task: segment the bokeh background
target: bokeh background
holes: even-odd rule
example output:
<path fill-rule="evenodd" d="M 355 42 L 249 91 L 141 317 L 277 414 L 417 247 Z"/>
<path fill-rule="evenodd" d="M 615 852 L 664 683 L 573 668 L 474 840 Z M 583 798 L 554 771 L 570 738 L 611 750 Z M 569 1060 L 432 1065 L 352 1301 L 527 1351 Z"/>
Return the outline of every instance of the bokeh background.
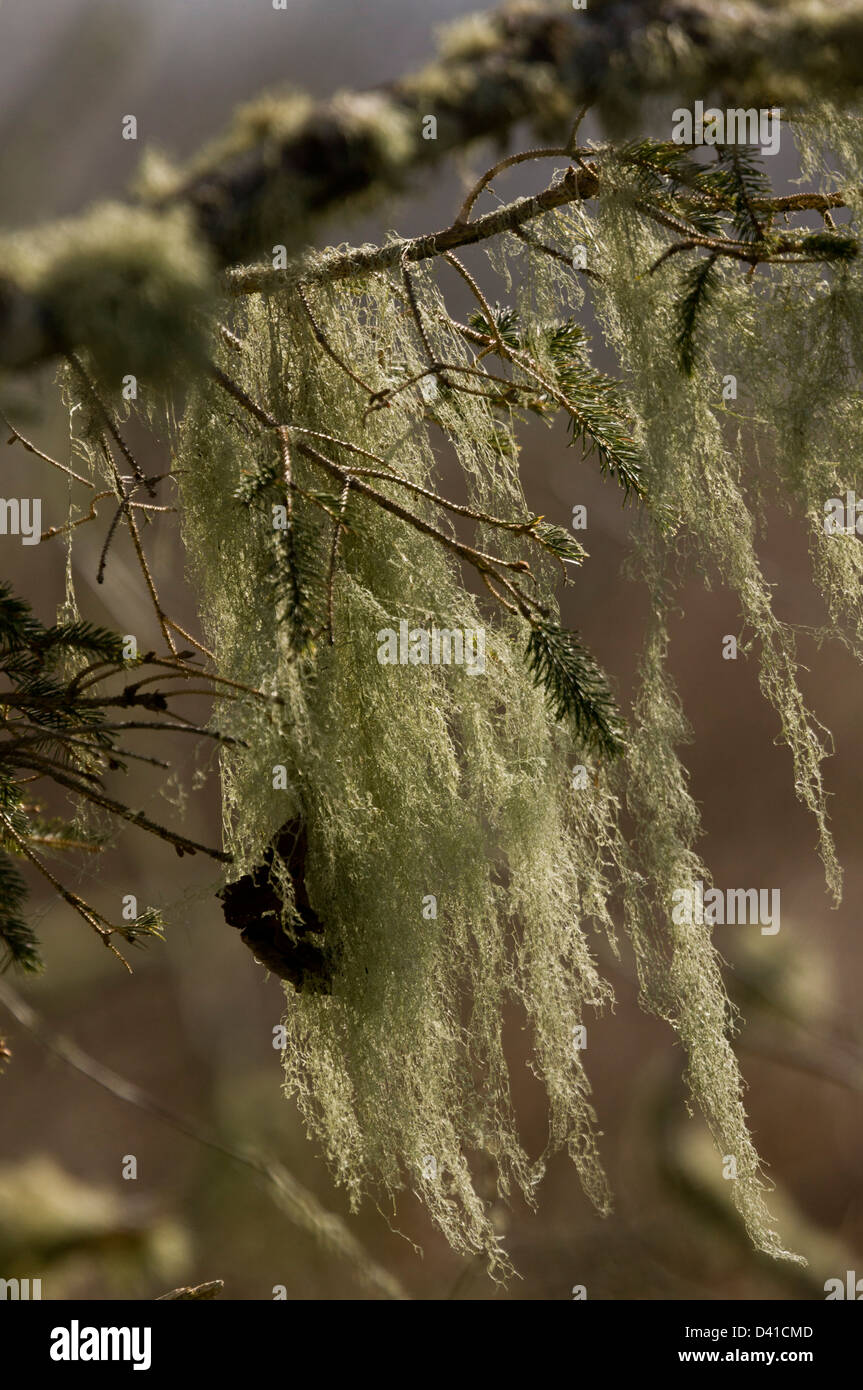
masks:
<path fill-rule="evenodd" d="M 496 1214 L 521 1278 L 504 1290 L 490 1285 L 479 1263 L 458 1259 L 429 1225 L 409 1191 L 394 1212 L 369 1204 L 353 1216 L 282 1092 L 272 1031 L 282 1012 L 282 987 L 259 968 L 221 919 L 212 867 L 129 829 L 103 857 L 64 865 L 66 881 L 114 918 L 125 893 L 167 912 L 167 941 L 133 955 L 131 976 L 34 880 L 31 904 L 43 932 L 48 970 L 36 980 L 11 982 L 45 1022 L 184 1121 L 191 1133 L 121 1099 L 69 1067 L 0 1007 L 0 1031 L 13 1055 L 0 1079 L 0 1277 L 42 1277 L 44 1298 L 153 1298 L 177 1285 L 223 1278 L 226 1298 L 269 1299 L 280 1285 L 290 1300 L 375 1297 L 350 1261 L 301 1227 L 255 1170 L 201 1143 L 195 1133 L 277 1160 L 415 1298 L 569 1299 L 578 1284 L 594 1299 L 824 1298 L 824 1279 L 863 1269 L 863 1039 L 859 1016 L 862 799 L 859 723 L 863 677 L 846 652 L 800 640 L 804 692 L 837 741 L 826 774 L 847 891 L 837 911 L 825 894 L 812 824 L 794 797 L 790 756 L 776 742 L 777 718 L 760 698 L 754 661 L 722 661 L 722 637 L 739 629 L 733 597 L 695 576 L 685 589 L 670 658 L 695 738 L 686 755 L 706 832 L 702 850 L 718 884 L 780 888 L 783 926 L 773 938 L 747 927 L 716 928 L 731 990 L 747 1021 L 738 1041 L 754 1138 L 777 1186 L 771 1203 L 786 1243 L 808 1256 L 809 1269 L 776 1264 L 752 1252 L 730 1209 L 715 1153 L 700 1118 L 688 1116 L 680 1075 L 684 1059 L 670 1031 L 638 1010 L 629 959 L 617 965 L 596 938 L 597 953 L 617 992 L 616 1010 L 592 1023 L 587 1058 L 617 1210 L 604 1222 L 594 1215 L 566 1158 L 553 1162 L 534 1213 L 522 1207 Z M 475 8 L 458 0 L 291 1 L 283 13 L 264 0 L 73 0 L 54 7 L 0 0 L 0 226 L 20 228 L 77 211 L 101 196 L 123 196 L 146 144 L 181 159 L 222 128 L 235 105 L 268 87 L 294 85 L 320 95 L 389 80 L 430 57 L 435 25 Z M 587 505 L 589 562 L 565 597 L 563 619 L 580 630 L 628 701 L 649 598 L 621 574 L 631 519 L 615 486 L 567 448 L 562 425 L 527 432 L 523 457 L 528 499 L 534 510 L 567 527 L 574 503 Z M 219 839 L 218 787 L 211 751 L 185 740 L 171 752 L 171 775 L 140 771 L 124 789 L 133 804 L 211 844 Z M 485 147 L 448 163 L 374 215 L 331 221 L 320 237 L 331 243 L 426 231 L 451 221 L 467 179 L 492 163 L 499 152 Z M 113 548 L 104 586 L 94 582 L 104 523 L 82 527 L 72 555 L 76 587 L 85 616 L 154 643 L 157 637 L 125 536 Z M 810 585 L 804 529 L 781 513 L 765 514 L 762 553 L 781 617 L 806 625 L 823 621 L 822 603 Z M 49 622 L 64 594 L 66 554 L 61 542 L 26 548 L 9 536 L 2 541 L 3 572 Z M 51 371 L 4 387 L 3 406 L 42 449 L 66 459 L 68 427 Z M 43 497 L 43 526 L 66 519 L 67 487 L 60 476 L 5 441 L 0 446 L 3 494 Z M 197 629 L 173 518 L 165 516 L 145 532 L 148 553 L 179 622 Z M 543 1097 L 525 1065 L 524 1038 L 512 1027 L 515 1096 L 530 1152 L 544 1147 Z M 168 462 L 164 444 L 135 436 L 147 470 Z M 505 191 L 528 191 L 537 172 L 515 170 Z M 138 143 L 119 138 L 126 113 L 138 116 Z M 121 1176 L 129 1155 L 138 1159 L 135 1181 Z M 781 156 L 772 166 L 778 177 L 795 172 Z"/>

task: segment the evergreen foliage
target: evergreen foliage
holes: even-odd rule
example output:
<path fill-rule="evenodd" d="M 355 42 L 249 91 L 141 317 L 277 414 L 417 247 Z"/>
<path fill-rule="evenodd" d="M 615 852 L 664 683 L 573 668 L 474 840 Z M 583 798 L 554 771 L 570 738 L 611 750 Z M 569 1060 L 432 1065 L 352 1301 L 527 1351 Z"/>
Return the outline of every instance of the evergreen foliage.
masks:
<path fill-rule="evenodd" d="M 172 842 L 181 854 L 205 848 L 133 811 L 104 790 L 104 773 L 126 771 L 129 758 L 143 758 L 165 768 L 166 762 L 129 751 L 120 741 L 123 730 L 172 728 L 170 721 L 117 721 L 118 710 L 168 711 L 170 695 L 129 682 L 118 691 L 105 683 L 128 668 L 146 666 L 155 659 L 152 653 L 130 662 L 124 658 L 122 636 L 69 614 L 48 628 L 35 617 L 29 604 L 13 593 L 9 583 L 0 584 L 0 670 L 4 678 L 0 704 L 0 968 L 16 967 L 25 972 L 39 972 L 43 965 L 36 930 L 22 913 L 28 890 L 15 860 L 32 864 L 120 959 L 114 936 L 136 946 L 163 935 L 162 913 L 152 907 L 139 911 L 131 921 L 115 925 L 65 885 L 43 861 L 43 855 L 71 851 L 98 851 L 106 841 L 105 833 L 86 826 L 79 815 L 87 807 L 133 823 Z M 73 819 L 47 815 L 26 790 L 34 783 L 51 784 L 71 794 L 78 811 Z"/>

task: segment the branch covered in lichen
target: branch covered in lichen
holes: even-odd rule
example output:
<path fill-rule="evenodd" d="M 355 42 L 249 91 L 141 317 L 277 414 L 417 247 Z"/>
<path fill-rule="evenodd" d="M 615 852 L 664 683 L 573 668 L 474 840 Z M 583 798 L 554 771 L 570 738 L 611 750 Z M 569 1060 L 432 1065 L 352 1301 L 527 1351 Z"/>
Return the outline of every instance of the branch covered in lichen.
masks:
<path fill-rule="evenodd" d="M 213 303 L 218 287 L 213 272 L 240 263 L 278 243 L 293 255 L 312 239 L 319 221 L 336 209 L 389 195 L 453 151 L 486 137 L 505 138 L 520 120 L 528 120 L 540 134 L 557 133 L 587 99 L 614 123 L 631 122 L 642 96 L 662 92 L 698 96 L 720 88 L 729 101 L 792 105 L 820 93 L 837 100 L 858 93 L 863 79 L 863 6 L 791 3 L 781 6 L 744 0 L 716 9 L 705 0 L 595 1 L 585 10 L 521 2 L 465 18 L 444 32 L 437 58 L 419 72 L 367 93 L 345 93 L 318 103 L 301 95 L 263 97 L 239 111 L 228 129 L 182 169 L 149 159 L 141 173 L 134 206 L 106 205 L 80 217 L 16 237 L 0 251 L 0 366 L 23 369 L 76 346 L 108 366 L 160 377 L 168 360 L 177 368 L 186 353 L 194 361 L 200 344 L 189 311 Z M 423 124 L 430 115 L 437 123 L 434 139 L 424 139 Z"/>

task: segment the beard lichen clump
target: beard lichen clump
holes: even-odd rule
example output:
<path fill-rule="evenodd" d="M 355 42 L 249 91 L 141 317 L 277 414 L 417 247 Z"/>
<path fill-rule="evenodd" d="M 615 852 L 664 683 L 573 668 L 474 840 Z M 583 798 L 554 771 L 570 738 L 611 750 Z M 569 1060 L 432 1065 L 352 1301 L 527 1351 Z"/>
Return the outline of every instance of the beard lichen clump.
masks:
<path fill-rule="evenodd" d="M 354 1201 L 372 1185 L 392 1194 L 409 1182 L 458 1251 L 485 1252 L 498 1272 L 509 1267 L 473 1173 L 477 1163 L 491 1169 L 502 1197 L 517 1188 L 531 1201 L 547 1156 L 529 1158 L 517 1135 L 504 1050 L 506 1015 L 528 1022 L 535 1039 L 532 1066 L 547 1088 L 551 1106 L 549 1152 L 565 1144 L 592 1199 L 603 1212 L 610 1204 L 576 1030 L 611 997 L 589 954 L 583 925 L 588 911 L 609 925 L 602 844 L 613 803 L 605 789 L 572 790 L 573 740 L 552 716 L 524 661 L 524 622 L 515 617 L 493 623 L 462 582 L 456 562 L 437 542 L 351 492 L 331 592 L 325 583 L 333 524 L 345 499 L 295 450 L 289 556 L 273 515 L 285 504 L 284 465 L 274 433 L 256 433 L 208 387 L 190 405 L 179 438 L 186 541 L 203 601 L 205 625 L 223 674 L 279 697 L 282 703 L 247 702 L 235 708 L 230 732 L 248 745 L 223 754 L 225 834 L 239 870 L 249 870 L 285 823 L 299 817 L 308 831 L 305 882 L 332 964 L 331 992 L 287 989 L 286 1085 Z M 357 463 L 335 439 L 359 442 L 417 485 L 431 486 L 437 469 L 418 392 L 364 418 L 363 392 L 349 392 L 339 366 L 318 356 L 307 317 L 280 299 L 251 297 L 236 330 L 244 352 L 225 350 L 222 366 L 245 392 L 336 460 Z M 360 374 L 379 378 L 382 359 L 409 375 L 417 349 L 398 279 L 380 275 L 366 298 L 344 284 L 317 297 L 334 350 Z M 513 455 L 500 447 L 500 426 L 484 401 L 468 397 L 436 402 L 443 429 L 471 459 L 470 499 L 525 516 Z M 418 631 L 463 634 L 465 662 L 391 664 L 378 659 L 406 622 L 414 645 Z M 292 882 L 282 872 L 286 930 L 291 931 Z M 315 632 L 331 608 L 333 642 Z M 464 348 L 452 340 L 449 360 L 467 360 Z M 383 482 L 381 488 L 402 502 L 405 491 Z M 593 817 L 591 839 L 577 830 Z"/>
<path fill-rule="evenodd" d="M 587 930 L 604 931 L 614 951 L 613 895 L 636 958 L 642 1005 L 673 1025 L 686 1049 L 688 1084 L 722 1155 L 736 1158 L 732 1197 L 756 1247 L 788 1259 L 764 1202 L 768 1186 L 748 1131 L 741 1078 L 730 1041 L 735 1024 L 708 924 L 675 924 L 672 895 L 711 875 L 695 850 L 700 820 L 677 749 L 689 732 L 667 665 L 668 619 L 685 558 L 738 593 L 745 631 L 760 654 L 760 682 L 793 757 L 795 790 L 815 817 L 829 888 L 841 891 L 820 770 L 827 743 L 798 691 L 795 629 L 777 617 L 755 545 L 766 500 L 796 501 L 810 522 L 815 572 L 827 600 L 832 636 L 849 616 L 860 652 L 859 557 L 846 546 L 830 549 L 819 526 L 825 480 L 843 484 L 842 431 L 860 432 L 860 395 L 846 389 L 859 352 L 860 268 L 852 256 L 828 270 L 803 263 L 768 268 L 754 285 L 733 262 L 678 274 L 666 231 L 643 214 L 644 187 L 632 165 L 669 153 L 643 145 L 598 153 L 599 215 L 573 203 L 539 216 L 526 243 L 506 232 L 488 258 L 515 301 L 494 311 L 458 264 L 484 312 L 462 325 L 449 317 L 430 265 L 329 274 L 341 254 L 333 250 L 239 301 L 214 380 L 191 397 L 178 437 L 183 520 L 206 629 L 222 675 L 264 693 L 233 705 L 219 725 L 242 742 L 222 750 L 225 836 L 238 875 L 259 875 L 265 859 L 287 941 L 298 943 L 310 921 L 326 963 L 309 989 L 288 969 L 285 1083 L 351 1199 L 412 1187 L 458 1252 L 483 1252 L 497 1275 L 511 1269 L 492 1220 L 492 1198 L 534 1197 L 550 1154 L 566 1148 L 598 1210 L 609 1211 L 580 1030 L 612 997 L 590 953 Z M 515 433 L 524 403 L 543 419 L 562 399 L 572 404 L 573 442 L 593 442 L 603 468 L 641 496 L 631 573 L 649 586 L 654 603 L 624 757 L 612 759 L 620 734 L 585 665 L 573 667 L 593 718 L 567 724 L 539 661 L 536 617 L 518 603 L 479 603 L 460 568 L 470 523 L 471 562 L 499 601 L 530 555 L 542 640 L 555 647 L 554 569 L 529 547 L 536 524 L 522 491 Z M 516 1127 L 505 1046 L 507 1028 L 521 1024 L 531 1036 L 530 1065 L 549 1097 L 549 1139 L 544 1153 L 528 1155 Z M 593 310 L 626 375 L 630 434 L 619 430 L 620 402 L 590 365 L 573 313 L 586 298 L 570 261 L 573 246 L 586 249 Z M 463 507 L 441 507 L 438 479 L 454 461 L 467 493 Z M 463 639 L 463 662 L 434 662 L 434 630 Z M 479 366 L 494 352 L 522 381 L 516 392 L 495 372 L 478 389 Z M 280 850 L 288 826 L 303 827 L 303 857 Z M 837 348 L 817 351 L 829 319 Z M 628 841 L 620 828 L 623 807 L 636 828 Z M 728 373 L 741 382 L 729 408 Z"/>

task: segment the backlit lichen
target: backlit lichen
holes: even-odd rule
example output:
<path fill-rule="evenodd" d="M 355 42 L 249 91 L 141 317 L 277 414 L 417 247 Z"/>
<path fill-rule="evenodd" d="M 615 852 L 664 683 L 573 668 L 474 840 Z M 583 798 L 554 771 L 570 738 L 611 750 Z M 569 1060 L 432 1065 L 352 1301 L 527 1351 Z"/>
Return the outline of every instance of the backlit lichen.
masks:
<path fill-rule="evenodd" d="M 741 1078 L 730 1041 L 735 1025 L 709 926 L 674 925 L 673 891 L 711 874 L 696 849 L 700 821 L 679 752 L 689 733 L 667 663 L 668 619 L 685 562 L 732 587 L 739 599 L 744 650 L 757 653 L 760 684 L 791 757 L 795 790 L 815 819 L 829 887 L 838 899 L 841 880 L 827 817 L 822 768 L 829 741 L 799 692 L 796 630 L 777 614 L 756 546 L 765 504 L 780 499 L 809 519 L 814 568 L 829 608 L 824 629 L 861 650 L 860 561 L 851 538 L 826 538 L 823 500 L 850 483 L 862 416 L 852 371 L 860 353 L 860 271 L 853 257 L 836 266 L 781 265 L 753 279 L 721 266 L 698 323 L 697 369 L 680 370 L 680 283 L 674 265 L 657 265 L 669 237 L 634 208 L 630 166 L 605 153 L 597 215 L 574 203 L 537 218 L 526 241 L 504 236 L 488 258 L 513 302 L 492 333 L 530 325 L 520 348 L 542 380 L 557 371 L 554 346 L 588 296 L 624 375 L 633 440 L 644 460 L 630 577 L 649 585 L 653 601 L 624 758 L 610 763 L 556 719 L 523 660 L 524 621 L 474 597 L 447 548 L 349 489 L 343 494 L 301 450 L 291 455 L 293 591 L 280 589 L 270 503 L 283 480 L 276 428 L 240 427 L 215 384 L 199 390 L 190 403 L 179 438 L 185 536 L 209 638 L 224 674 L 281 698 L 238 705 L 231 728 L 248 746 L 223 752 L 225 834 L 240 871 L 254 864 L 284 822 L 299 816 L 308 828 L 307 890 L 336 962 L 331 993 L 287 990 L 285 1082 L 350 1198 L 413 1187 L 456 1250 L 484 1252 L 495 1271 L 510 1267 L 492 1224 L 489 1199 L 518 1191 L 533 1202 L 549 1154 L 567 1149 L 596 1208 L 610 1209 L 579 1030 L 612 996 L 595 963 L 588 932 L 599 927 L 618 951 L 615 923 L 622 923 L 634 951 L 643 1006 L 672 1024 L 685 1048 L 687 1080 L 721 1154 L 736 1157 L 735 1202 L 755 1244 L 788 1259 L 764 1202 L 768 1186 L 748 1131 Z M 303 309 L 290 274 L 283 290 L 245 298 L 233 326 L 243 350 L 222 349 L 222 366 L 293 440 L 316 440 L 337 464 L 359 466 L 353 445 L 422 489 L 438 486 L 441 446 L 458 461 L 472 508 L 512 519 L 529 513 L 518 470 L 517 409 L 507 414 L 481 393 L 460 392 L 430 361 L 469 370 L 477 340 L 447 316 L 440 266 L 357 274 L 316 288 Z M 412 628 L 485 629 L 487 669 L 379 662 L 380 632 Z M 525 1152 L 513 1111 L 505 1032 L 517 1020 L 530 1032 L 530 1064 L 548 1094 L 549 1140 L 542 1155 Z M 336 515 L 346 523 L 329 593 L 321 583 Z M 580 246 L 595 274 L 587 284 L 565 265 Z M 552 613 L 555 572 L 544 562 L 535 572 Z M 421 515 L 447 528 L 431 500 L 418 503 Z M 723 391 L 730 372 L 740 384 L 739 399 Z M 405 492 L 385 479 L 377 485 L 396 500 Z"/>

